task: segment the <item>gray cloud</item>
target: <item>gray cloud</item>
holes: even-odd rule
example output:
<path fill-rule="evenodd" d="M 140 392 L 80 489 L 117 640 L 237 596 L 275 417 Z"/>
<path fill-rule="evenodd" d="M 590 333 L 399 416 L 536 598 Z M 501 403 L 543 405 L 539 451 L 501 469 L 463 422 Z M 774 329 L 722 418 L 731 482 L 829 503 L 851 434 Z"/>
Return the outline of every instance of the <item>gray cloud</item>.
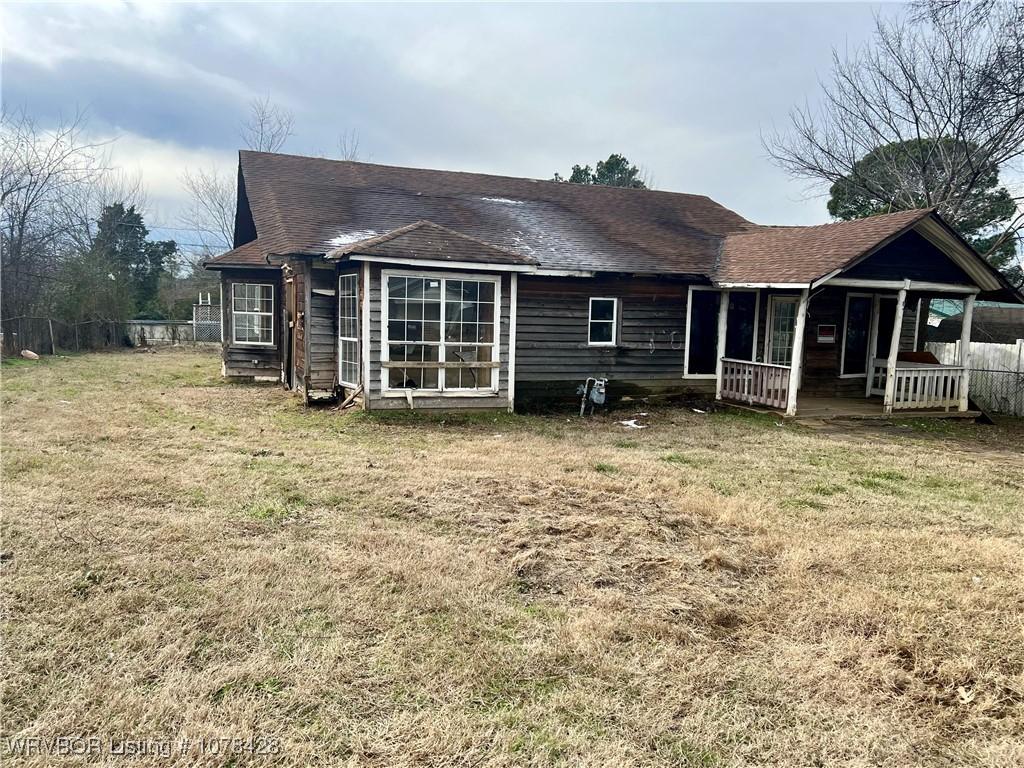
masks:
<path fill-rule="evenodd" d="M 832 5 L 519 5 L 395 5 L 253 5 L 138 7 L 13 6 L 5 10 L 3 96 L 6 103 L 24 103 L 44 119 L 89 104 L 95 129 L 127 132 L 183 152 L 208 147 L 229 156 L 238 143 L 237 124 L 252 97 L 266 94 L 296 112 L 296 132 L 288 151 L 333 153 L 340 132 L 357 129 L 364 154 L 379 162 L 541 177 L 621 151 L 649 170 L 659 188 L 707 194 L 751 219 L 766 223 L 810 223 L 826 219 L 823 201 L 801 199 L 801 187 L 769 164 L 760 145 L 760 128 L 784 120 L 790 106 L 816 94 L 818 76 L 827 73 L 832 49 L 865 41 L 872 27 L 871 7 Z"/>

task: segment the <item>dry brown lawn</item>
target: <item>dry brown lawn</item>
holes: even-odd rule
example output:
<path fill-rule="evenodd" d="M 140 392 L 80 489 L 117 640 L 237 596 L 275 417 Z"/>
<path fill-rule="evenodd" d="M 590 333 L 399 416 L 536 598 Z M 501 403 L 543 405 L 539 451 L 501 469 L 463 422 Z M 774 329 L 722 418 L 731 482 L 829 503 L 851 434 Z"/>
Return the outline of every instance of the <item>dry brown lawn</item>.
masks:
<path fill-rule="evenodd" d="M 763 418 L 654 409 L 644 431 L 625 430 L 612 417 L 371 415 L 309 408 L 273 386 L 223 384 L 215 355 L 167 350 L 157 354 L 100 354 L 3 365 L 3 753 L 14 765 L 86 764 L 96 755 L 59 758 L 11 745 L 16 738 L 70 736 L 173 744 L 185 754 L 138 757 L 143 765 L 605 765 L 609 766 L 1024 765 L 1024 424 L 989 427 L 927 423 L 821 432 Z M 278 756 L 252 754 L 245 743 L 212 754 L 213 739 L 251 737 L 279 744 Z"/>

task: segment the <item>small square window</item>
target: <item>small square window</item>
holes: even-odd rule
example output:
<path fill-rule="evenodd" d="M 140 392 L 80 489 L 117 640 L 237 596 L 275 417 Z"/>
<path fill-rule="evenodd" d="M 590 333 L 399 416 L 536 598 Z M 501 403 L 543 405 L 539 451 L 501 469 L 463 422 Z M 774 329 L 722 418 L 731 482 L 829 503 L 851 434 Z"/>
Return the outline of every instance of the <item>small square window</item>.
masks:
<path fill-rule="evenodd" d="M 614 346 L 617 340 L 618 300 L 614 298 L 591 298 L 589 306 L 589 321 L 588 344 L 598 346 Z"/>

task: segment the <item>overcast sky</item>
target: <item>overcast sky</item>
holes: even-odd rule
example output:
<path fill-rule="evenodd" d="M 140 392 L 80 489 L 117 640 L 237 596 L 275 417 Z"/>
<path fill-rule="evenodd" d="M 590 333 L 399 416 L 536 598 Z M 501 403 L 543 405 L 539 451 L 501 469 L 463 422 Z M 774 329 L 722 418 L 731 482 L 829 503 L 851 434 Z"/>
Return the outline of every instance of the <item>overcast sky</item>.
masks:
<path fill-rule="evenodd" d="M 335 154 L 340 132 L 358 131 L 362 159 L 372 162 L 544 178 L 619 151 L 646 169 L 659 189 L 706 194 L 755 222 L 775 224 L 818 223 L 827 220 L 823 197 L 807 197 L 804 183 L 791 180 L 767 160 L 760 139 L 761 130 L 784 122 L 791 105 L 816 98 L 819 77 L 827 77 L 833 48 L 857 47 L 869 39 L 877 6 L 864 4 L 566 5 L 162 5 L 119 4 L 91 6 L 34 4 L 3 6 L 2 96 L 6 105 L 25 106 L 45 124 L 87 107 L 93 133 L 116 137 L 114 161 L 129 169 L 141 169 L 149 194 L 151 222 L 175 226 L 183 198 L 179 177 L 183 168 L 216 165 L 232 170 L 240 143 L 238 125 L 253 98 L 267 96 L 295 113 L 295 134 L 284 150 L 296 153 Z"/>

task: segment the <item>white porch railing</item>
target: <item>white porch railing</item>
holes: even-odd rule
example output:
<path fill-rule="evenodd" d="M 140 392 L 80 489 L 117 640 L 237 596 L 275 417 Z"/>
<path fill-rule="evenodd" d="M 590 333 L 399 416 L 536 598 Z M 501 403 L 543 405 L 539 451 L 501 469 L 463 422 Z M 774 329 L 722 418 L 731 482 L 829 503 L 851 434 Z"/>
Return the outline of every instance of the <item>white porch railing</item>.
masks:
<path fill-rule="evenodd" d="M 786 409 L 788 403 L 790 374 L 790 367 L 786 366 L 727 358 L 722 358 L 721 398 L 728 400 L 750 404 L 756 403 L 774 408 Z"/>
<path fill-rule="evenodd" d="M 896 364 L 892 409 L 916 409 L 947 410 L 959 408 L 961 392 L 965 384 L 965 368 L 961 366 L 950 366 L 905 362 Z M 875 361 L 872 370 L 871 393 L 884 395 L 887 375 L 887 365 L 881 361 Z"/>

